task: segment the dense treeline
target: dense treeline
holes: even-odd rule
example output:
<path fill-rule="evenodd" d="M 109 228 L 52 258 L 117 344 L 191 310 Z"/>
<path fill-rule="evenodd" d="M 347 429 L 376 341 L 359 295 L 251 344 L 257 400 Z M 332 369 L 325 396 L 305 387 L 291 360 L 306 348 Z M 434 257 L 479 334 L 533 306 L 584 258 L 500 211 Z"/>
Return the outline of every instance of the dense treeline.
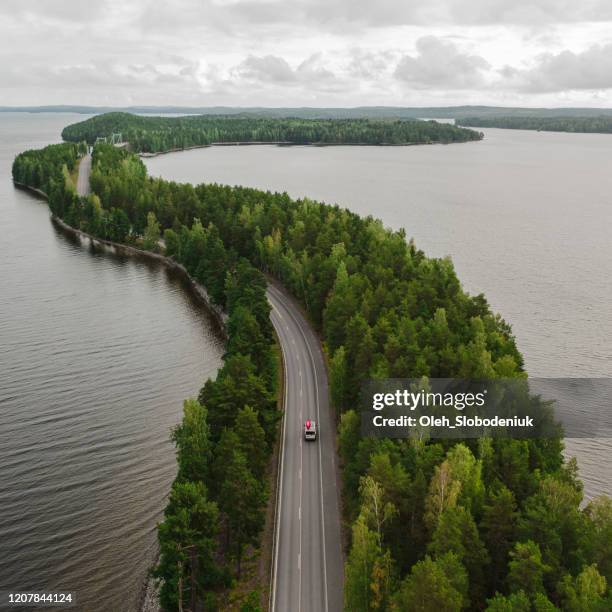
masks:
<path fill-rule="evenodd" d="M 179 610 L 179 600 L 187 609 L 217 609 L 218 602 L 214 592 L 230 586 L 234 577 L 240 578 L 244 549 L 250 545 L 257 546 L 264 523 L 266 502 L 268 495 L 266 473 L 270 453 L 274 443 L 278 415 L 275 401 L 276 363 L 272 348 L 272 331 L 269 319 L 269 307 L 265 296 L 266 280 L 249 262 L 237 258 L 225 249 L 212 228 L 205 228 L 196 220 L 191 228 L 182 227 L 174 255 L 196 278 L 209 275 L 214 264 L 215 280 L 220 288 L 213 297 L 229 312 L 228 333 L 224 363 L 215 380 L 208 380 L 200 392 L 198 399 L 185 401 L 183 422 L 172 433 L 177 449 L 178 474 L 171 491 L 163 522 L 159 525 L 160 561 L 152 574 L 160 581 L 160 602 L 165 610 Z"/>
<path fill-rule="evenodd" d="M 345 608 L 351 611 L 384 610 L 556 610 L 579 611 L 611 609 L 609 584 L 612 579 L 612 503 L 604 496 L 581 508 L 582 490 L 574 462 L 563 462 L 561 439 L 531 440 L 379 440 L 360 437 L 356 395 L 364 378 L 458 376 L 476 379 L 526 375 L 509 326 L 491 311 L 484 297 L 465 294 L 448 259 L 428 259 L 403 233 L 386 230 L 380 222 L 334 206 L 253 189 L 215 185 L 190 186 L 147 177 L 139 159 L 109 146 L 98 146 L 91 183 L 103 211 L 122 210 L 130 222 L 126 240 L 141 240 L 155 249 L 162 229 L 168 254 L 180 260 L 237 319 L 232 290 L 240 291 L 241 277 L 218 274 L 230 260 L 257 274 L 245 261 L 277 277 L 299 298 L 323 337 L 330 360 L 330 392 L 339 416 L 339 448 L 343 464 L 345 514 L 352 536 L 346 569 Z M 270 397 L 264 393 L 273 370 L 264 352 L 250 358 L 260 382 L 234 402 L 224 395 L 251 383 L 252 371 L 231 356 L 215 382 L 207 382 L 198 399 L 206 416 L 185 421 L 206 422 L 207 435 L 193 437 L 207 441 L 200 452 L 184 453 L 180 427 L 175 437 L 179 451 L 179 479 L 205 488 L 215 506 L 207 515 L 204 502 L 189 506 L 197 491 L 173 491 L 165 525 L 172 525 L 172 517 L 181 516 L 187 533 L 196 524 L 237 528 L 227 515 L 215 524 L 213 514 L 223 512 L 220 499 L 235 500 L 214 471 L 229 463 L 224 453 L 241 445 L 229 432 L 239 430 L 237 412 L 255 396 L 263 439 L 271 440 L 275 415 Z M 264 338 L 247 346 L 266 344 L 267 308 L 262 301 L 252 307 L 250 323 L 234 323 L 234 329 L 253 329 Z M 180 573 L 165 583 L 165 606 L 173 610 Z M 217 531 L 202 535 L 202 550 L 216 538 Z M 243 507 L 235 520 L 251 521 L 249 508 Z M 252 464 L 259 446 L 252 445 L 244 454 Z M 187 547 L 183 545 L 182 567 L 189 563 Z M 251 482 L 236 466 L 238 482 Z M 230 547 L 226 548 L 238 559 L 240 549 Z M 206 556 L 191 567 L 204 568 Z M 216 587 L 202 582 L 203 590 Z"/>
<path fill-rule="evenodd" d="M 48 146 L 41 150 L 30 150 L 18 155 L 14 161 L 12 169 L 13 178 L 16 182 L 38 190 L 47 194 L 50 207 L 53 213 L 64 219 L 70 224 L 79 224 L 81 203 L 72 180 L 71 174 L 79 157 L 87 150 L 84 143 L 72 144 L 65 143 Z"/>
<path fill-rule="evenodd" d="M 488 127 L 510 129 L 586 133 L 612 133 L 612 117 L 608 116 L 590 117 L 561 116 L 555 117 L 516 117 L 494 117 L 470 117 L 456 120 L 457 125 L 473 127 Z"/>
<path fill-rule="evenodd" d="M 295 144 L 352 144 L 389 145 L 462 142 L 481 139 L 481 135 L 471 130 L 433 121 L 353 119 L 298 119 L 294 118 L 274 119 L 251 116 L 228 115 L 224 116 L 207 115 L 178 117 L 150 117 L 134 115 L 127 113 L 107 113 L 66 127 L 61 134 L 64 139 L 70 141 L 86 141 L 93 144 L 99 136 L 107 138 L 117 132 L 138 152 L 155 152 L 229 142 L 281 142 Z"/>
<path fill-rule="evenodd" d="M 57 184 L 65 182 L 64 168 L 69 173 L 73 170 L 80 153 L 83 149 L 83 144 L 59 144 L 48 146 L 41 150 L 29 150 L 22 153 L 14 160 L 12 171 L 13 179 L 17 182 L 42 191 L 48 194 Z"/>

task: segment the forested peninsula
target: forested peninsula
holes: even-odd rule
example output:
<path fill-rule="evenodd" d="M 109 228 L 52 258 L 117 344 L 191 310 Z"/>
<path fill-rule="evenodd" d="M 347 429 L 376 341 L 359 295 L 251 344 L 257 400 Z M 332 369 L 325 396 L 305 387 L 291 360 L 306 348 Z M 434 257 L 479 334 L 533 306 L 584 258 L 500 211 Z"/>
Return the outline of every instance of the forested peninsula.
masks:
<path fill-rule="evenodd" d="M 309 199 L 292 200 L 287 194 L 212 184 L 193 186 L 150 177 L 136 154 L 105 144 L 95 145 L 90 196 L 79 198 L 69 175 L 84 146 L 68 143 L 22 154 L 13 163 L 14 180 L 47 192 L 51 211 L 67 223 L 93 235 L 157 251 L 163 235 L 166 252 L 208 288 L 213 300 L 229 313 L 227 352 L 217 379 L 206 381 L 197 400 L 186 401 L 184 419 L 174 432 L 179 468 L 159 532 L 161 559 L 154 573 L 160 582 L 162 604 L 167 611 L 189 606 L 192 597 L 215 610 L 229 584 L 239 575 L 244 546 L 259 542 L 267 491 L 265 470 L 276 435 L 276 367 L 263 272 L 276 277 L 299 301 L 319 332 L 329 359 L 330 395 L 338 418 L 338 444 L 342 462 L 344 519 L 350 530 L 345 586 L 345 610 L 504 611 L 602 611 L 611 609 L 612 553 L 612 502 L 603 496 L 582 507 L 583 495 L 575 461 L 564 461 L 562 438 L 453 440 L 361 438 L 356 402 L 361 382 L 368 378 L 458 377 L 479 379 L 526 376 L 510 326 L 492 312 L 484 296 L 464 293 L 450 260 L 427 258 L 402 231 L 390 231 L 378 220 Z M 169 131 L 166 147 L 173 147 L 182 137 Z M 258 610 L 257 593 L 244 610 Z"/>
<path fill-rule="evenodd" d="M 74 142 L 85 141 L 92 145 L 99 138 L 109 138 L 114 134 L 121 134 L 123 140 L 129 143 L 133 151 L 141 153 L 153 153 L 214 144 L 233 143 L 272 143 L 302 145 L 401 145 L 464 142 L 482 139 L 482 135 L 475 131 L 433 121 L 377 119 L 306 119 L 290 118 L 278 119 L 247 115 L 208 115 L 173 117 L 149 117 L 117 112 L 97 116 L 66 127 L 61 134 L 64 140 Z"/>
<path fill-rule="evenodd" d="M 489 117 L 471 117 L 457 119 L 455 124 L 468 127 L 481 127 L 528 130 L 585 133 L 612 133 L 612 116 L 586 117 L 567 116 L 545 117 L 515 116 L 491 116 Z"/>

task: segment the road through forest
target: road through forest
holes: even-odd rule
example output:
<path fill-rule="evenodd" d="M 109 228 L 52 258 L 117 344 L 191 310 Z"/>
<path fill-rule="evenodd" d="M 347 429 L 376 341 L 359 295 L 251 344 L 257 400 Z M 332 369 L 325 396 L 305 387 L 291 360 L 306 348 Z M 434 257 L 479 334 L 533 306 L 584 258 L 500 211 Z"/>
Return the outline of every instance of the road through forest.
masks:
<path fill-rule="evenodd" d="M 335 441 L 335 427 L 329 403 L 327 373 L 319 339 L 304 317 L 297 303 L 277 286 L 269 284 L 267 295 L 272 307 L 271 318 L 281 345 L 285 372 L 284 418 L 282 423 L 279 471 L 278 475 L 270 605 L 271 612 L 341 612 L 343 605 L 343 558 L 341 534 Z M 78 195 L 89 194 L 89 178 L 91 170 L 91 155 L 87 154 L 80 162 L 77 186 Z M 317 421 L 318 436 L 315 442 L 306 442 L 303 437 L 303 425 L 308 418 Z"/>
<path fill-rule="evenodd" d="M 281 344 L 285 369 L 285 404 L 278 486 L 275 542 L 270 612 L 341 612 L 343 600 L 343 563 L 338 496 L 339 484 L 336 480 L 335 427 L 329 407 L 327 373 L 319 341 L 294 300 L 276 286 L 269 284 L 268 298 L 272 306 L 271 318 Z M 317 421 L 318 436 L 316 441 L 304 441 L 303 426 L 307 418 Z"/>

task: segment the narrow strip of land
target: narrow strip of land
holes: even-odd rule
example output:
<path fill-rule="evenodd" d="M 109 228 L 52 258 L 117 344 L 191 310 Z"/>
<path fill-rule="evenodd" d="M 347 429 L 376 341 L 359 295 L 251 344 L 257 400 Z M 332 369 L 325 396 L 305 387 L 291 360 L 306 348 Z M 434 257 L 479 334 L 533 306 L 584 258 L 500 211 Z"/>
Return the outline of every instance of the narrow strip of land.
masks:
<path fill-rule="evenodd" d="M 337 612 L 343 608 L 343 567 L 335 442 L 335 426 L 329 405 L 327 373 L 319 339 L 302 314 L 298 304 L 278 287 L 270 284 L 267 294 L 272 307 L 271 318 L 281 345 L 285 374 L 285 392 L 275 526 L 271 597 L 271 612 Z M 80 195 L 88 194 L 91 168 L 91 154 L 80 161 L 77 190 Z M 318 441 L 306 443 L 303 438 L 303 425 L 307 418 L 318 423 Z"/>

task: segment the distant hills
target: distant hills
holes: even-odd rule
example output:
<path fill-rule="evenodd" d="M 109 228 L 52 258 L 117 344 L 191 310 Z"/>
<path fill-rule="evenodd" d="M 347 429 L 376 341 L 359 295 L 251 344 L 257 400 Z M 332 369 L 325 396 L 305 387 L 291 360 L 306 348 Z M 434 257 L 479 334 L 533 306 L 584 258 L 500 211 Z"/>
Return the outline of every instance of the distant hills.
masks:
<path fill-rule="evenodd" d="M 0 106 L 0 112 L 61 113 L 98 114 L 115 111 L 120 111 L 138 114 L 221 115 L 231 114 L 278 118 L 285 117 L 308 119 L 333 118 L 355 119 L 360 118 L 422 118 L 459 119 L 463 118 L 528 117 L 542 118 L 555 117 L 612 117 L 612 108 L 530 108 L 483 106 L 415 107 L 365 106 L 349 108 L 281 107 L 277 108 L 259 107 L 239 107 L 219 106 L 197 107 L 165 106 L 134 106 L 124 107 L 61 105 L 47 105 L 45 106 Z"/>

